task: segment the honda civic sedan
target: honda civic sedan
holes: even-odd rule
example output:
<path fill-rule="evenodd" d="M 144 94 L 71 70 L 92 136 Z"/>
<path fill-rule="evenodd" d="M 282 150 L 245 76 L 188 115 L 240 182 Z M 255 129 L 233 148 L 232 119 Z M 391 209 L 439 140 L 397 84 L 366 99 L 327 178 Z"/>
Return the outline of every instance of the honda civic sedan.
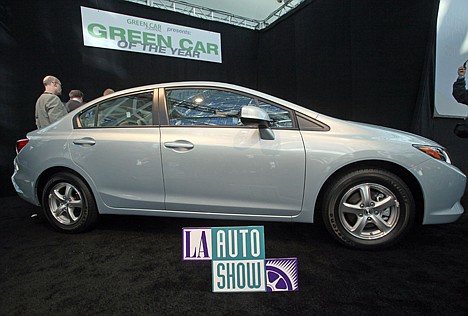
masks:
<path fill-rule="evenodd" d="M 42 206 L 46 217 L 54 228 L 64 232 L 82 232 L 95 226 L 101 214 L 139 215 L 223 219 L 298 222 L 323 222 L 331 234 L 340 242 L 352 248 L 369 249 L 388 247 L 401 240 L 414 224 L 442 224 L 456 221 L 464 212 L 460 200 L 465 190 L 466 176 L 452 164 L 446 150 L 434 141 L 406 132 L 333 118 L 258 91 L 229 84 L 210 82 L 178 82 L 133 88 L 95 99 L 47 127 L 27 133 L 27 138 L 18 141 L 12 182 L 19 195 L 28 202 Z"/>

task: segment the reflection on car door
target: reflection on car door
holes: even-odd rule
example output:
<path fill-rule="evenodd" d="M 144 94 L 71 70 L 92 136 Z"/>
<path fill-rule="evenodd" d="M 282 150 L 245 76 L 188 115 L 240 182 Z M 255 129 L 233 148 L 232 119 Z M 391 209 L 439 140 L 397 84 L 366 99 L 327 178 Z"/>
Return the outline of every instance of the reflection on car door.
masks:
<path fill-rule="evenodd" d="M 69 147 L 73 161 L 84 170 L 88 172 L 99 192 L 100 197 L 106 205 L 117 208 L 164 209 L 164 194 L 161 170 L 159 139 L 159 128 L 125 128 L 109 129 L 75 130 L 69 139 Z M 87 140 L 95 143 L 88 145 Z"/>
<path fill-rule="evenodd" d="M 296 216 L 301 210 L 304 184 L 305 154 L 300 134 L 298 130 L 274 130 L 276 140 L 261 140 L 258 129 L 249 127 L 239 127 L 171 126 L 161 128 L 161 148 L 166 196 L 166 209 L 173 210 L 219 213 L 244 214 L 250 213 L 277 216 Z"/>

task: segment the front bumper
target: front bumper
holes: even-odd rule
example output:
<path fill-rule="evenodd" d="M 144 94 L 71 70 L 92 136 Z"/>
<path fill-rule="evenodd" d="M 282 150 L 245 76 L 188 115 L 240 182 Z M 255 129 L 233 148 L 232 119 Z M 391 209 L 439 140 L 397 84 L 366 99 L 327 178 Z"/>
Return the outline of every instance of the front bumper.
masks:
<path fill-rule="evenodd" d="M 422 187 L 424 202 L 424 214 L 422 224 L 441 224 L 454 222 L 459 219 L 464 212 L 464 209 L 460 202 L 465 191 L 466 181 L 466 177 L 459 169 L 452 165 L 433 159 L 429 159 L 412 170 L 415 175 L 418 179 Z"/>

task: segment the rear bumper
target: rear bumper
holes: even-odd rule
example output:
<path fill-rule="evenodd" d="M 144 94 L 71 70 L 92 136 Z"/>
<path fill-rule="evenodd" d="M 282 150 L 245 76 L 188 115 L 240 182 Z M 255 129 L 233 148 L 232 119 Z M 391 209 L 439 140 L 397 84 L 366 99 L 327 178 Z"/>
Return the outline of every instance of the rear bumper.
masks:
<path fill-rule="evenodd" d="M 20 167 L 18 163 L 17 158 L 15 158 L 14 163 L 14 172 L 11 178 L 14 187 L 17 193 L 20 197 L 28 202 L 39 206 L 40 204 L 37 197 L 35 190 L 35 183 L 30 179 L 33 179 L 24 172 L 26 168 Z"/>

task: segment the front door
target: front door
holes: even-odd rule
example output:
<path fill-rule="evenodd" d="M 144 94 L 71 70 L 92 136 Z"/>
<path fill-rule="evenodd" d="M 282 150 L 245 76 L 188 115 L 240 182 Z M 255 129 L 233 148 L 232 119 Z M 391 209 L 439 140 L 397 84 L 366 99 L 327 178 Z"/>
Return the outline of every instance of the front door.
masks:
<path fill-rule="evenodd" d="M 197 88 L 189 89 L 166 90 L 165 94 L 169 125 L 161 127 L 161 149 L 164 178 L 166 209 L 171 210 L 208 213 L 249 214 L 276 216 L 295 216 L 301 211 L 304 185 L 305 163 L 305 152 L 299 131 L 295 129 L 289 112 L 251 97 L 229 91 Z M 278 119 L 273 122 L 275 140 L 261 140 L 258 128 L 243 126 L 238 117 L 240 108 L 246 105 L 260 105 Z"/>

